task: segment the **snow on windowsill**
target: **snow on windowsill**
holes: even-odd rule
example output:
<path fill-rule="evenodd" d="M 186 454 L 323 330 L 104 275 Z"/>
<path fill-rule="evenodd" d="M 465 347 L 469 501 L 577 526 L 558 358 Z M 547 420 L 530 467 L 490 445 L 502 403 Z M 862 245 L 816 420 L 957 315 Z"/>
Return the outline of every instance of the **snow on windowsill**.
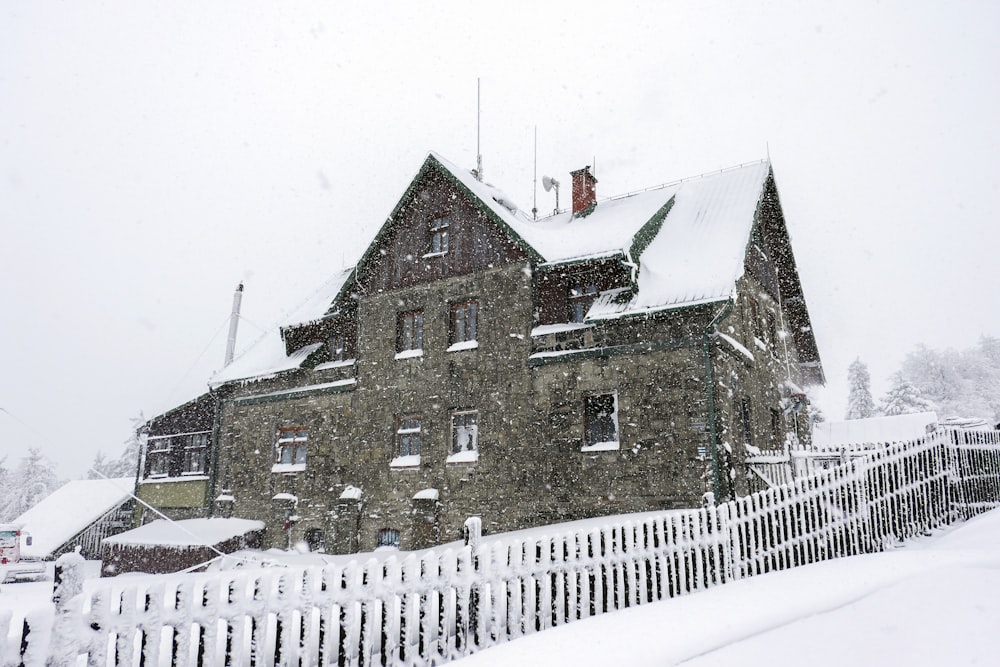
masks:
<path fill-rule="evenodd" d="M 306 463 L 283 464 L 279 463 L 273 465 L 271 471 L 273 473 L 289 473 L 306 471 Z"/>
<path fill-rule="evenodd" d="M 420 465 L 420 455 L 410 455 L 406 456 L 400 456 L 393 459 L 390 463 L 390 468 L 399 469 L 403 469 L 418 468 Z"/>
<path fill-rule="evenodd" d="M 353 359 L 326 362 L 319 364 L 312 369 L 315 371 L 354 366 L 357 360 L 352 358 Z"/>
<path fill-rule="evenodd" d="M 718 337 L 725 341 L 727 343 L 736 351 L 745 357 L 751 362 L 755 362 L 755 358 L 751 352 L 745 347 L 733 338 L 721 332 L 717 332 Z"/>
<path fill-rule="evenodd" d="M 339 496 L 339 499 L 344 500 L 361 500 L 362 496 L 362 491 L 360 488 L 348 485 Z"/>
<path fill-rule="evenodd" d="M 474 340 L 466 341 L 453 344 L 446 349 L 446 352 L 453 352 L 465 350 L 470 350 L 478 348 L 478 341 Z"/>
<path fill-rule="evenodd" d="M 414 358 L 423 356 L 423 349 L 412 349 L 410 350 L 406 350 L 396 353 L 395 358 L 396 360 Z"/>
<path fill-rule="evenodd" d="M 530 335 L 533 337 L 556 333 L 571 331 L 593 327 L 593 325 L 585 323 L 566 322 L 562 323 L 543 325 L 538 326 L 533 328 Z"/>
<path fill-rule="evenodd" d="M 446 462 L 448 464 L 465 464 L 478 462 L 478 450 L 467 450 L 451 454 L 447 457 Z"/>
<path fill-rule="evenodd" d="M 616 451 L 620 449 L 620 443 L 617 441 L 609 441 L 607 442 L 601 442 L 588 445 L 581 447 L 581 452 L 591 452 L 612 451 Z"/>

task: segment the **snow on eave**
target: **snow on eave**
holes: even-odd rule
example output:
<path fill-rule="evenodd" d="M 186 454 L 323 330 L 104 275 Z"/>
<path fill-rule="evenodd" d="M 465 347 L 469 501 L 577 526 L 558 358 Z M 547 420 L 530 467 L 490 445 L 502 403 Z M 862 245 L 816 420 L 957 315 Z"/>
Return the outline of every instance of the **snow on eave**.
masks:
<path fill-rule="evenodd" d="M 600 260 L 615 259 L 625 260 L 627 256 L 625 251 L 621 249 L 611 249 L 604 251 L 580 256 L 564 258 L 545 262 L 538 265 L 538 269 L 544 269 L 569 266 L 570 265 L 586 263 Z"/>
<path fill-rule="evenodd" d="M 201 518 L 173 521 L 157 520 L 134 529 L 103 540 L 103 544 L 110 544 L 120 546 L 153 546 L 198 547 L 213 546 L 231 539 L 242 536 L 253 531 L 263 530 L 265 526 L 263 521 L 234 518 Z"/>
<path fill-rule="evenodd" d="M 648 307 L 635 307 L 634 302 L 626 303 L 622 309 L 613 311 L 609 310 L 606 312 L 596 311 L 593 306 L 585 318 L 585 323 L 639 317 L 649 317 L 671 311 L 676 311 L 716 303 L 732 301 L 732 295 L 724 295 L 722 296 Z"/>
<path fill-rule="evenodd" d="M 728 343 L 730 347 L 740 354 L 753 364 L 755 362 L 755 358 L 752 352 L 733 338 L 722 332 L 716 332 L 716 336 Z"/>
<path fill-rule="evenodd" d="M 306 359 L 323 346 L 323 343 L 314 343 L 303 347 L 289 355 L 284 354 L 284 345 L 280 340 L 276 341 L 271 340 L 271 345 L 280 344 L 280 356 L 278 351 L 273 351 L 266 362 L 254 369 L 241 372 L 239 367 L 230 372 L 226 372 L 236 364 L 235 362 L 215 375 L 209 382 L 209 386 L 214 389 L 233 382 L 248 383 L 272 378 L 284 373 L 300 368 Z M 266 344 L 262 339 L 257 345 Z"/>

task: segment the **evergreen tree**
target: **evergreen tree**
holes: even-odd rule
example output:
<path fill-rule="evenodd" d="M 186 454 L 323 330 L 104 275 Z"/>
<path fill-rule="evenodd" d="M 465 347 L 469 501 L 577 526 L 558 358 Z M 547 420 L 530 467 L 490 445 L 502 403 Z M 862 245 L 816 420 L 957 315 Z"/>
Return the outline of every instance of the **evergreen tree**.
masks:
<path fill-rule="evenodd" d="M 128 477 L 136 477 L 141 445 L 140 432 L 145 424 L 145 419 L 141 412 L 138 416 L 131 418 L 131 433 L 124 443 L 124 452 L 115 460 L 106 460 L 102 452 L 98 452 L 87 474 L 87 479 L 98 479 Z"/>
<path fill-rule="evenodd" d="M 857 358 L 848 368 L 849 393 L 847 414 L 845 418 L 849 420 L 856 419 L 870 418 L 876 415 L 875 407 L 870 388 L 870 376 L 867 366 Z"/>
<path fill-rule="evenodd" d="M 110 461 L 106 459 L 102 451 L 98 451 L 90 467 L 87 472 L 87 479 L 103 479 L 117 476 L 117 461 Z"/>
<path fill-rule="evenodd" d="M 900 415 L 926 411 L 931 409 L 931 404 L 921 396 L 919 389 L 911 382 L 907 378 L 901 371 L 897 371 L 890 378 L 891 385 L 881 402 L 881 412 L 886 415 Z"/>
<path fill-rule="evenodd" d="M 46 497 L 61 485 L 56 475 L 54 464 L 35 448 L 31 448 L 10 476 L 10 482 L 5 490 L 6 494 L 0 501 L 0 517 L 5 521 L 12 521 Z"/>

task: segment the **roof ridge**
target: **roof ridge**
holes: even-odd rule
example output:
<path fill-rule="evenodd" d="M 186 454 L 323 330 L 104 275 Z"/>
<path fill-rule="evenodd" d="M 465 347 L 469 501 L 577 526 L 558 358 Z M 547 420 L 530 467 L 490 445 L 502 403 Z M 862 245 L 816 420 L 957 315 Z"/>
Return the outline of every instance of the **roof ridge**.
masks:
<path fill-rule="evenodd" d="M 610 201 L 623 199 L 640 194 L 665 188 L 706 177 L 738 170 L 750 166 L 769 163 L 769 159 L 763 157 L 762 159 L 746 162 L 699 174 L 652 186 L 618 195 L 604 196 L 598 196 L 598 200 Z"/>

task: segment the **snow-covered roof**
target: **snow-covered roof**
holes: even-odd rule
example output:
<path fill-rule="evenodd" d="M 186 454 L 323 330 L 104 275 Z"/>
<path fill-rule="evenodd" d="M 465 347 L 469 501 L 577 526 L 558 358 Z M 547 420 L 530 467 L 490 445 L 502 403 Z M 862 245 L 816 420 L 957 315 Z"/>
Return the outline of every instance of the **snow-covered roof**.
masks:
<path fill-rule="evenodd" d="M 875 417 L 871 418 L 817 423 L 813 429 L 813 443 L 817 448 L 837 447 L 855 444 L 899 442 L 911 440 L 925 436 L 928 432 L 928 427 L 937 423 L 938 419 L 935 412 L 921 412 L 911 414 Z"/>
<path fill-rule="evenodd" d="M 127 500 L 133 490 L 134 478 L 128 477 L 97 480 L 76 480 L 68 482 L 13 521 L 32 536 L 32 546 L 22 546 L 22 553 L 29 557 L 45 558 L 102 516 Z"/>
<path fill-rule="evenodd" d="M 504 196 L 496 189 L 475 179 L 473 175 L 432 152 L 430 156 L 484 203 L 488 208 L 549 265 L 622 254 L 639 265 L 638 290 L 631 300 L 599 300 L 587 318 L 602 319 L 730 298 L 734 295 L 735 283 L 743 274 L 745 254 L 771 165 L 765 160 L 681 181 L 637 194 L 600 201 L 590 215 L 577 218 L 569 211 L 535 222 L 520 210 L 512 211 L 495 200 Z"/>
<path fill-rule="evenodd" d="M 157 520 L 121 534 L 105 539 L 104 543 L 120 545 L 180 546 L 213 546 L 230 539 L 254 531 L 263 529 L 265 524 L 261 521 L 235 518 L 203 518 L 175 521 Z"/>
<path fill-rule="evenodd" d="M 299 367 L 307 357 L 319 348 L 319 344 L 307 346 L 287 356 L 279 328 L 276 328 L 265 333 L 239 355 L 227 366 L 215 374 L 208 383 L 214 387 L 238 380 L 264 379 Z M 316 290 L 308 299 L 286 316 L 283 325 L 303 324 L 321 319 L 352 273 L 353 267 L 340 270 Z"/>
<path fill-rule="evenodd" d="M 608 291 L 595 301 L 587 316 L 588 322 L 733 298 L 737 280 L 742 276 L 746 250 L 771 166 L 766 160 L 685 180 L 626 196 L 601 200 L 589 216 L 575 217 L 568 211 L 540 220 L 532 220 L 525 212 L 518 210 L 500 190 L 475 178 L 472 173 L 457 166 L 431 151 L 420 172 L 430 167 L 442 170 L 470 192 L 532 259 L 544 267 L 607 257 L 621 257 L 637 266 L 636 289 Z M 210 385 L 217 386 L 237 380 L 263 379 L 299 367 L 319 346 L 308 346 L 287 356 L 279 332 L 269 332 L 212 378 Z M 328 314 L 354 273 L 354 267 L 338 272 L 287 318 L 287 325 L 313 323 Z"/>

